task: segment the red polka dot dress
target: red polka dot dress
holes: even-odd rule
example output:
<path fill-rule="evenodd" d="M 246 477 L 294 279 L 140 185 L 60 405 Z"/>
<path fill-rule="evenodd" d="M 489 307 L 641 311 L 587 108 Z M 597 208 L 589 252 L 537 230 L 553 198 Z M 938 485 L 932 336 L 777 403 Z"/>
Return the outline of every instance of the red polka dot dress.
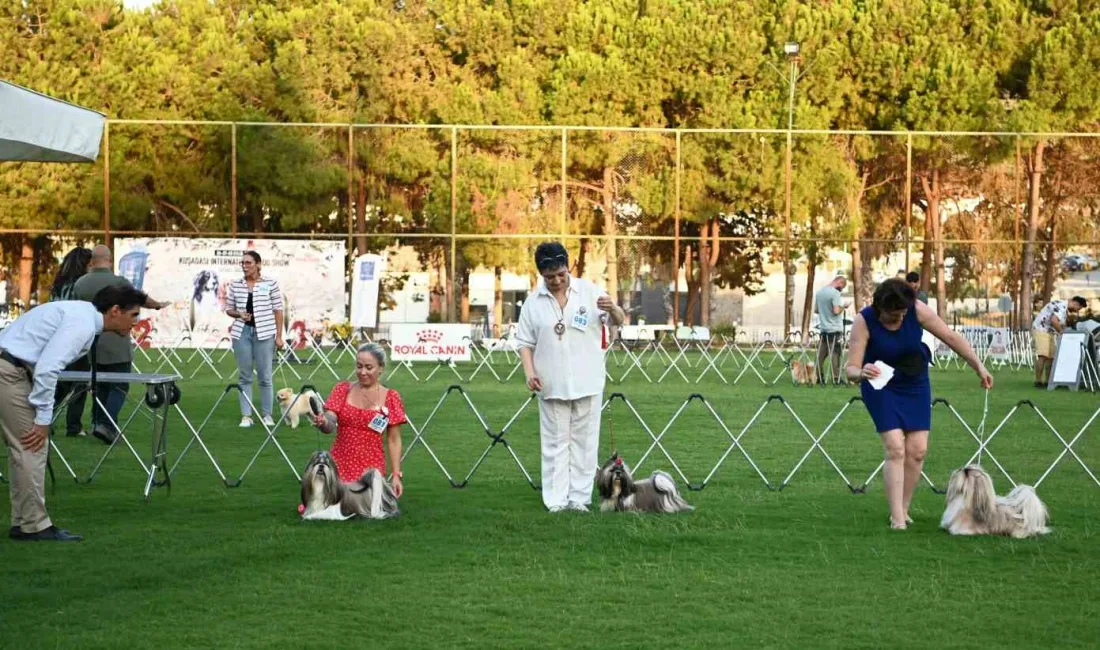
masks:
<path fill-rule="evenodd" d="M 352 385 L 348 382 L 340 382 L 332 390 L 324 407 L 337 415 L 337 433 L 330 452 L 336 464 L 341 481 L 346 483 L 357 481 L 367 469 L 374 468 L 388 474 L 384 448 L 384 435 L 369 428 L 369 423 L 379 413 L 378 409 L 365 410 L 348 403 L 347 399 Z M 407 422 L 402 400 L 397 391 L 388 388 L 385 400 L 385 407 L 388 412 L 388 426 L 399 425 Z"/>

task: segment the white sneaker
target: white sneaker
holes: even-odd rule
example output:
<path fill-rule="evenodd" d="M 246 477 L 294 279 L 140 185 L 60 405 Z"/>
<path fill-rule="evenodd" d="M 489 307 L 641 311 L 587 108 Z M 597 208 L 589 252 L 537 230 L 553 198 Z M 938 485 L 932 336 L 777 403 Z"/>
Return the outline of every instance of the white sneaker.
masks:
<path fill-rule="evenodd" d="M 564 511 L 568 509 L 568 506 L 553 506 L 548 508 L 548 512 L 553 513 L 559 513 Z"/>
<path fill-rule="evenodd" d="M 566 508 L 571 511 L 584 512 L 586 513 L 590 511 L 585 504 L 570 502 Z"/>
<path fill-rule="evenodd" d="M 253 421 L 251 417 L 246 416 L 241 419 L 239 426 L 241 428 L 249 428 L 253 426 Z"/>
<path fill-rule="evenodd" d="M 267 427 L 272 428 L 276 425 L 271 415 L 265 415 L 262 421 Z"/>

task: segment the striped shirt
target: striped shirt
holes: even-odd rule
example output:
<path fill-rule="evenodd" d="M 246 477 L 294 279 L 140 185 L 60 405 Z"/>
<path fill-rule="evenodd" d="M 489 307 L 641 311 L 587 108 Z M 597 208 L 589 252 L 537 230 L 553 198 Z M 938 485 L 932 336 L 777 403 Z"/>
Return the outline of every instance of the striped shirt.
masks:
<path fill-rule="evenodd" d="M 275 337 L 276 331 L 275 311 L 283 312 L 283 299 L 277 282 L 273 279 L 261 277 L 255 284 L 252 290 L 253 302 L 253 323 L 259 340 L 265 340 Z M 235 310 L 240 313 L 245 312 L 250 291 L 247 282 L 242 278 L 229 283 L 226 300 L 226 311 Z M 238 318 L 234 320 L 230 330 L 231 338 L 235 340 L 240 338 L 245 323 Z"/>

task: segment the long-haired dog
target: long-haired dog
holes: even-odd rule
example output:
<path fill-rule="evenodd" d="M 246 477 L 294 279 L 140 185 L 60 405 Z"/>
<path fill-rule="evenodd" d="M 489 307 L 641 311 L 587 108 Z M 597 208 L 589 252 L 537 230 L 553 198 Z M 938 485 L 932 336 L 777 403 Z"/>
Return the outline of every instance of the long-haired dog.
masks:
<path fill-rule="evenodd" d="M 308 418 L 311 414 L 323 411 L 323 403 L 319 395 L 310 389 L 298 394 L 290 388 L 283 388 L 276 392 L 276 397 L 282 413 L 282 417 L 292 429 L 297 429 L 300 418 L 304 417 Z M 316 406 L 319 402 L 322 406 L 320 408 Z"/>
<path fill-rule="evenodd" d="M 354 517 L 382 519 L 398 516 L 399 512 L 397 498 L 392 488 L 379 471 L 373 468 L 366 471 L 358 481 L 346 484 L 341 482 L 335 462 L 327 451 L 321 450 L 313 454 L 302 477 L 301 488 L 302 518 L 307 519 L 348 519 Z"/>
<path fill-rule="evenodd" d="M 665 472 L 655 471 L 649 478 L 639 481 L 633 479 L 629 469 L 616 451 L 612 456 L 597 472 L 596 483 L 600 498 L 600 511 L 614 511 L 644 512 L 657 513 L 675 513 L 695 510 L 681 496 L 673 478 Z"/>
<path fill-rule="evenodd" d="M 817 381 L 817 370 L 814 362 L 795 360 L 790 361 L 790 370 L 792 379 L 795 385 L 814 385 Z"/>
<path fill-rule="evenodd" d="M 954 535 L 1005 535 L 1020 538 L 1049 533 L 1047 509 L 1032 487 L 1027 485 L 1018 485 L 1006 496 L 996 496 L 991 476 L 978 465 L 968 465 L 953 472 L 948 483 L 946 499 L 946 508 L 941 520 L 941 527 Z"/>
<path fill-rule="evenodd" d="M 195 275 L 193 279 L 193 293 L 192 300 L 196 303 L 204 306 L 211 305 L 215 305 L 218 301 L 218 293 L 220 281 L 216 271 L 208 270 L 202 270 Z"/>

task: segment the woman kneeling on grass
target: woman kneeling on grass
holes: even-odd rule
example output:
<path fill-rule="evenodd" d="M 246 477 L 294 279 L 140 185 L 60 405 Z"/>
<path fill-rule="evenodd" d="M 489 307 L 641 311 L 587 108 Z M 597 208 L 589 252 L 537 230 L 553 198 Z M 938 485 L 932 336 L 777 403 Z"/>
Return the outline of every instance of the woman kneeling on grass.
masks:
<path fill-rule="evenodd" d="M 403 492 L 401 465 L 402 444 L 401 425 L 407 422 L 401 396 L 397 391 L 382 386 L 380 379 L 385 367 L 386 355 L 382 347 L 374 343 L 368 343 L 358 347 L 356 365 L 356 383 L 340 382 L 332 390 L 325 404 L 323 414 L 312 416 L 313 424 L 326 433 L 337 432 L 330 453 L 336 464 L 341 481 L 348 483 L 357 481 L 367 469 L 375 468 L 387 476 L 387 453 L 392 471 L 392 486 L 399 499 Z M 384 453 L 383 436 L 386 441 Z"/>
<path fill-rule="evenodd" d="M 909 508 L 912 496 L 920 478 L 926 452 L 931 421 L 931 392 L 928 368 L 932 353 L 922 342 L 922 331 L 927 330 L 946 344 L 968 363 L 979 376 L 982 388 L 989 390 L 994 380 L 966 340 L 947 326 L 926 304 L 916 301 L 915 291 L 902 280 L 889 279 L 876 289 L 871 306 L 865 308 L 854 318 L 846 373 L 850 381 L 861 380 L 862 398 L 882 439 L 885 456 L 883 475 L 890 515 L 890 528 L 903 530 L 910 521 Z M 896 373 L 881 390 L 874 389 L 868 381 L 881 375 L 877 360 L 895 369 Z"/>

